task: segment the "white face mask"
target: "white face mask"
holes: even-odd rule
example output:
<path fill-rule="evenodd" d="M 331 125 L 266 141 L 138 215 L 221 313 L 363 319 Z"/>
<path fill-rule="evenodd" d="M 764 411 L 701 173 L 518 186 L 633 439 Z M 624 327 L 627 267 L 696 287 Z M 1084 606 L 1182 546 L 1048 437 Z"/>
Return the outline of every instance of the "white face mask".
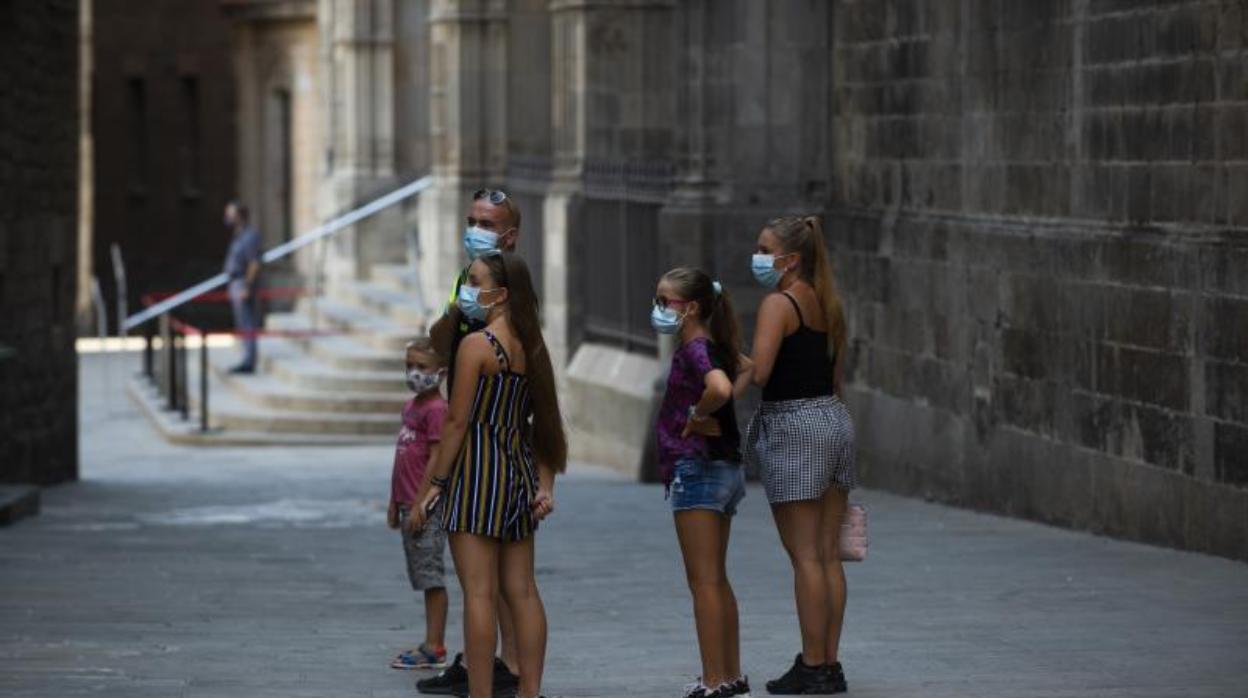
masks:
<path fill-rule="evenodd" d="M 425 372 L 418 369 L 412 369 L 407 372 L 406 381 L 408 387 L 415 393 L 419 395 L 436 388 L 440 385 L 442 372 L 440 370 L 432 372 Z"/>

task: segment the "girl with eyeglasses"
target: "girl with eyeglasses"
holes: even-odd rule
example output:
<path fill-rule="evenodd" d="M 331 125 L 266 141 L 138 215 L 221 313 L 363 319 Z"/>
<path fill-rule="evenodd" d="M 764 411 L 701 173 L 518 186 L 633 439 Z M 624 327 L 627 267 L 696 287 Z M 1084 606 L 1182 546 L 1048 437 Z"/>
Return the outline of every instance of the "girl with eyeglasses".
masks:
<path fill-rule="evenodd" d="M 745 492 L 733 398 L 734 384 L 747 360 L 739 354 L 740 329 L 727 294 L 704 271 L 679 267 L 668 272 L 659 281 L 651 315 L 652 326 L 658 333 L 676 335 L 679 345 L 674 353 L 657 424 L 659 465 L 668 492 L 693 604 L 702 668 L 700 680 L 686 687 L 684 698 L 720 698 L 749 695 L 749 685 L 740 668 L 737 602 L 726 573 L 726 555 L 732 519 Z"/>

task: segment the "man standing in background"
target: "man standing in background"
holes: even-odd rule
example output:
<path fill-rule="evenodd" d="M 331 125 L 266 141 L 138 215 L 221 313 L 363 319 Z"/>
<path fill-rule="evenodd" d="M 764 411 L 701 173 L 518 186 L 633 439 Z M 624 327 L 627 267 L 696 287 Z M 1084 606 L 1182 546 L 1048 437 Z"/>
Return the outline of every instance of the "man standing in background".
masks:
<path fill-rule="evenodd" d="M 235 330 L 242 335 L 244 350 L 243 361 L 229 370 L 232 374 L 254 374 L 257 358 L 257 308 L 255 291 L 260 269 L 261 240 L 259 232 L 249 223 L 249 209 L 235 199 L 226 204 L 223 221 L 233 234 L 224 264 L 224 272 L 228 278 L 228 290 L 234 317 Z"/>

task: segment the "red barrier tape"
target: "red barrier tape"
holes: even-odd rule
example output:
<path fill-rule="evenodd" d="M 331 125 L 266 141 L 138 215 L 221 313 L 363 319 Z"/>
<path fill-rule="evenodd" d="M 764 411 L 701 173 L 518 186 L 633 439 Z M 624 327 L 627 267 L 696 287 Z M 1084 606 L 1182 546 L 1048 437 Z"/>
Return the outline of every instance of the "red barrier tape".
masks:
<path fill-rule="evenodd" d="M 348 334 L 346 330 L 263 330 L 243 331 L 237 330 L 207 331 L 170 315 L 171 328 L 182 334 L 199 336 L 216 335 L 229 335 L 242 338 L 265 337 L 303 338 L 322 336 L 332 336 Z M 262 299 L 286 299 L 300 297 L 307 294 L 307 289 L 302 287 L 275 287 L 258 290 L 255 295 Z M 230 301 L 228 291 L 214 291 L 195 297 L 190 304 L 226 302 Z M 141 298 L 142 305 L 148 306 L 174 295 L 174 292 L 160 291 L 144 294 Z"/>

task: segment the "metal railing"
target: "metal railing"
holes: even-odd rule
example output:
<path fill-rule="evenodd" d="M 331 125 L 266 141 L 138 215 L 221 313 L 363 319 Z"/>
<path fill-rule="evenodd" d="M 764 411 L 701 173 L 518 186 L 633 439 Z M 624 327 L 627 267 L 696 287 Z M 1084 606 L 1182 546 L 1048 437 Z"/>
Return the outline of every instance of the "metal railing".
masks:
<path fill-rule="evenodd" d="M 336 218 L 311 231 L 267 251 L 261 257 L 262 262 L 267 264 L 281 259 L 302 248 L 339 231 L 427 189 L 432 183 L 431 176 L 425 176 Z M 225 273 L 220 273 L 127 318 L 123 324 L 123 331 L 129 331 L 206 293 L 226 284 L 229 279 Z"/>
<path fill-rule="evenodd" d="M 180 413 L 183 422 L 188 420 L 190 411 L 190 389 L 188 355 L 189 337 L 199 337 L 199 417 L 201 433 L 209 431 L 209 388 L 210 384 L 209 349 L 211 337 L 224 335 L 243 336 L 283 336 L 304 338 L 337 333 L 330 331 L 307 330 L 293 331 L 212 331 L 175 317 L 172 310 L 158 316 L 157 321 L 144 323 L 143 374 L 157 389 L 168 410 Z M 262 289 L 257 294 L 257 300 L 280 298 L 296 298 L 307 294 L 305 289 L 296 287 Z M 191 303 L 229 302 L 226 292 L 210 292 L 195 298 Z M 142 300 L 145 306 L 150 306 L 174 294 L 146 294 Z M 158 350 L 156 339 L 159 334 L 160 340 Z"/>
<path fill-rule="evenodd" d="M 228 282 L 227 274 L 221 273 L 177 293 L 146 296 L 152 302 L 141 311 L 125 319 L 120 328 L 123 335 L 136 328 L 143 327 L 143 373 L 158 389 L 167 409 L 178 412 L 184 421 L 189 419 L 190 405 L 187 354 L 189 336 L 199 336 L 199 429 L 204 432 L 209 431 L 209 338 L 213 333 L 173 317 L 172 312 L 199 299 L 221 300 L 223 293 L 211 293 Z M 313 230 L 264 252 L 260 259 L 267 264 L 283 258 L 302 248 L 326 238 L 366 218 L 422 192 L 432 184 L 432 177 L 424 176 L 335 218 Z M 258 295 L 269 297 L 303 293 L 303 289 L 264 289 Z M 318 331 L 314 326 L 312 331 L 261 333 L 306 336 L 334 333 Z M 313 287 L 320 291 L 319 269 Z M 156 339 L 158 334 L 161 339 L 158 356 Z"/>

